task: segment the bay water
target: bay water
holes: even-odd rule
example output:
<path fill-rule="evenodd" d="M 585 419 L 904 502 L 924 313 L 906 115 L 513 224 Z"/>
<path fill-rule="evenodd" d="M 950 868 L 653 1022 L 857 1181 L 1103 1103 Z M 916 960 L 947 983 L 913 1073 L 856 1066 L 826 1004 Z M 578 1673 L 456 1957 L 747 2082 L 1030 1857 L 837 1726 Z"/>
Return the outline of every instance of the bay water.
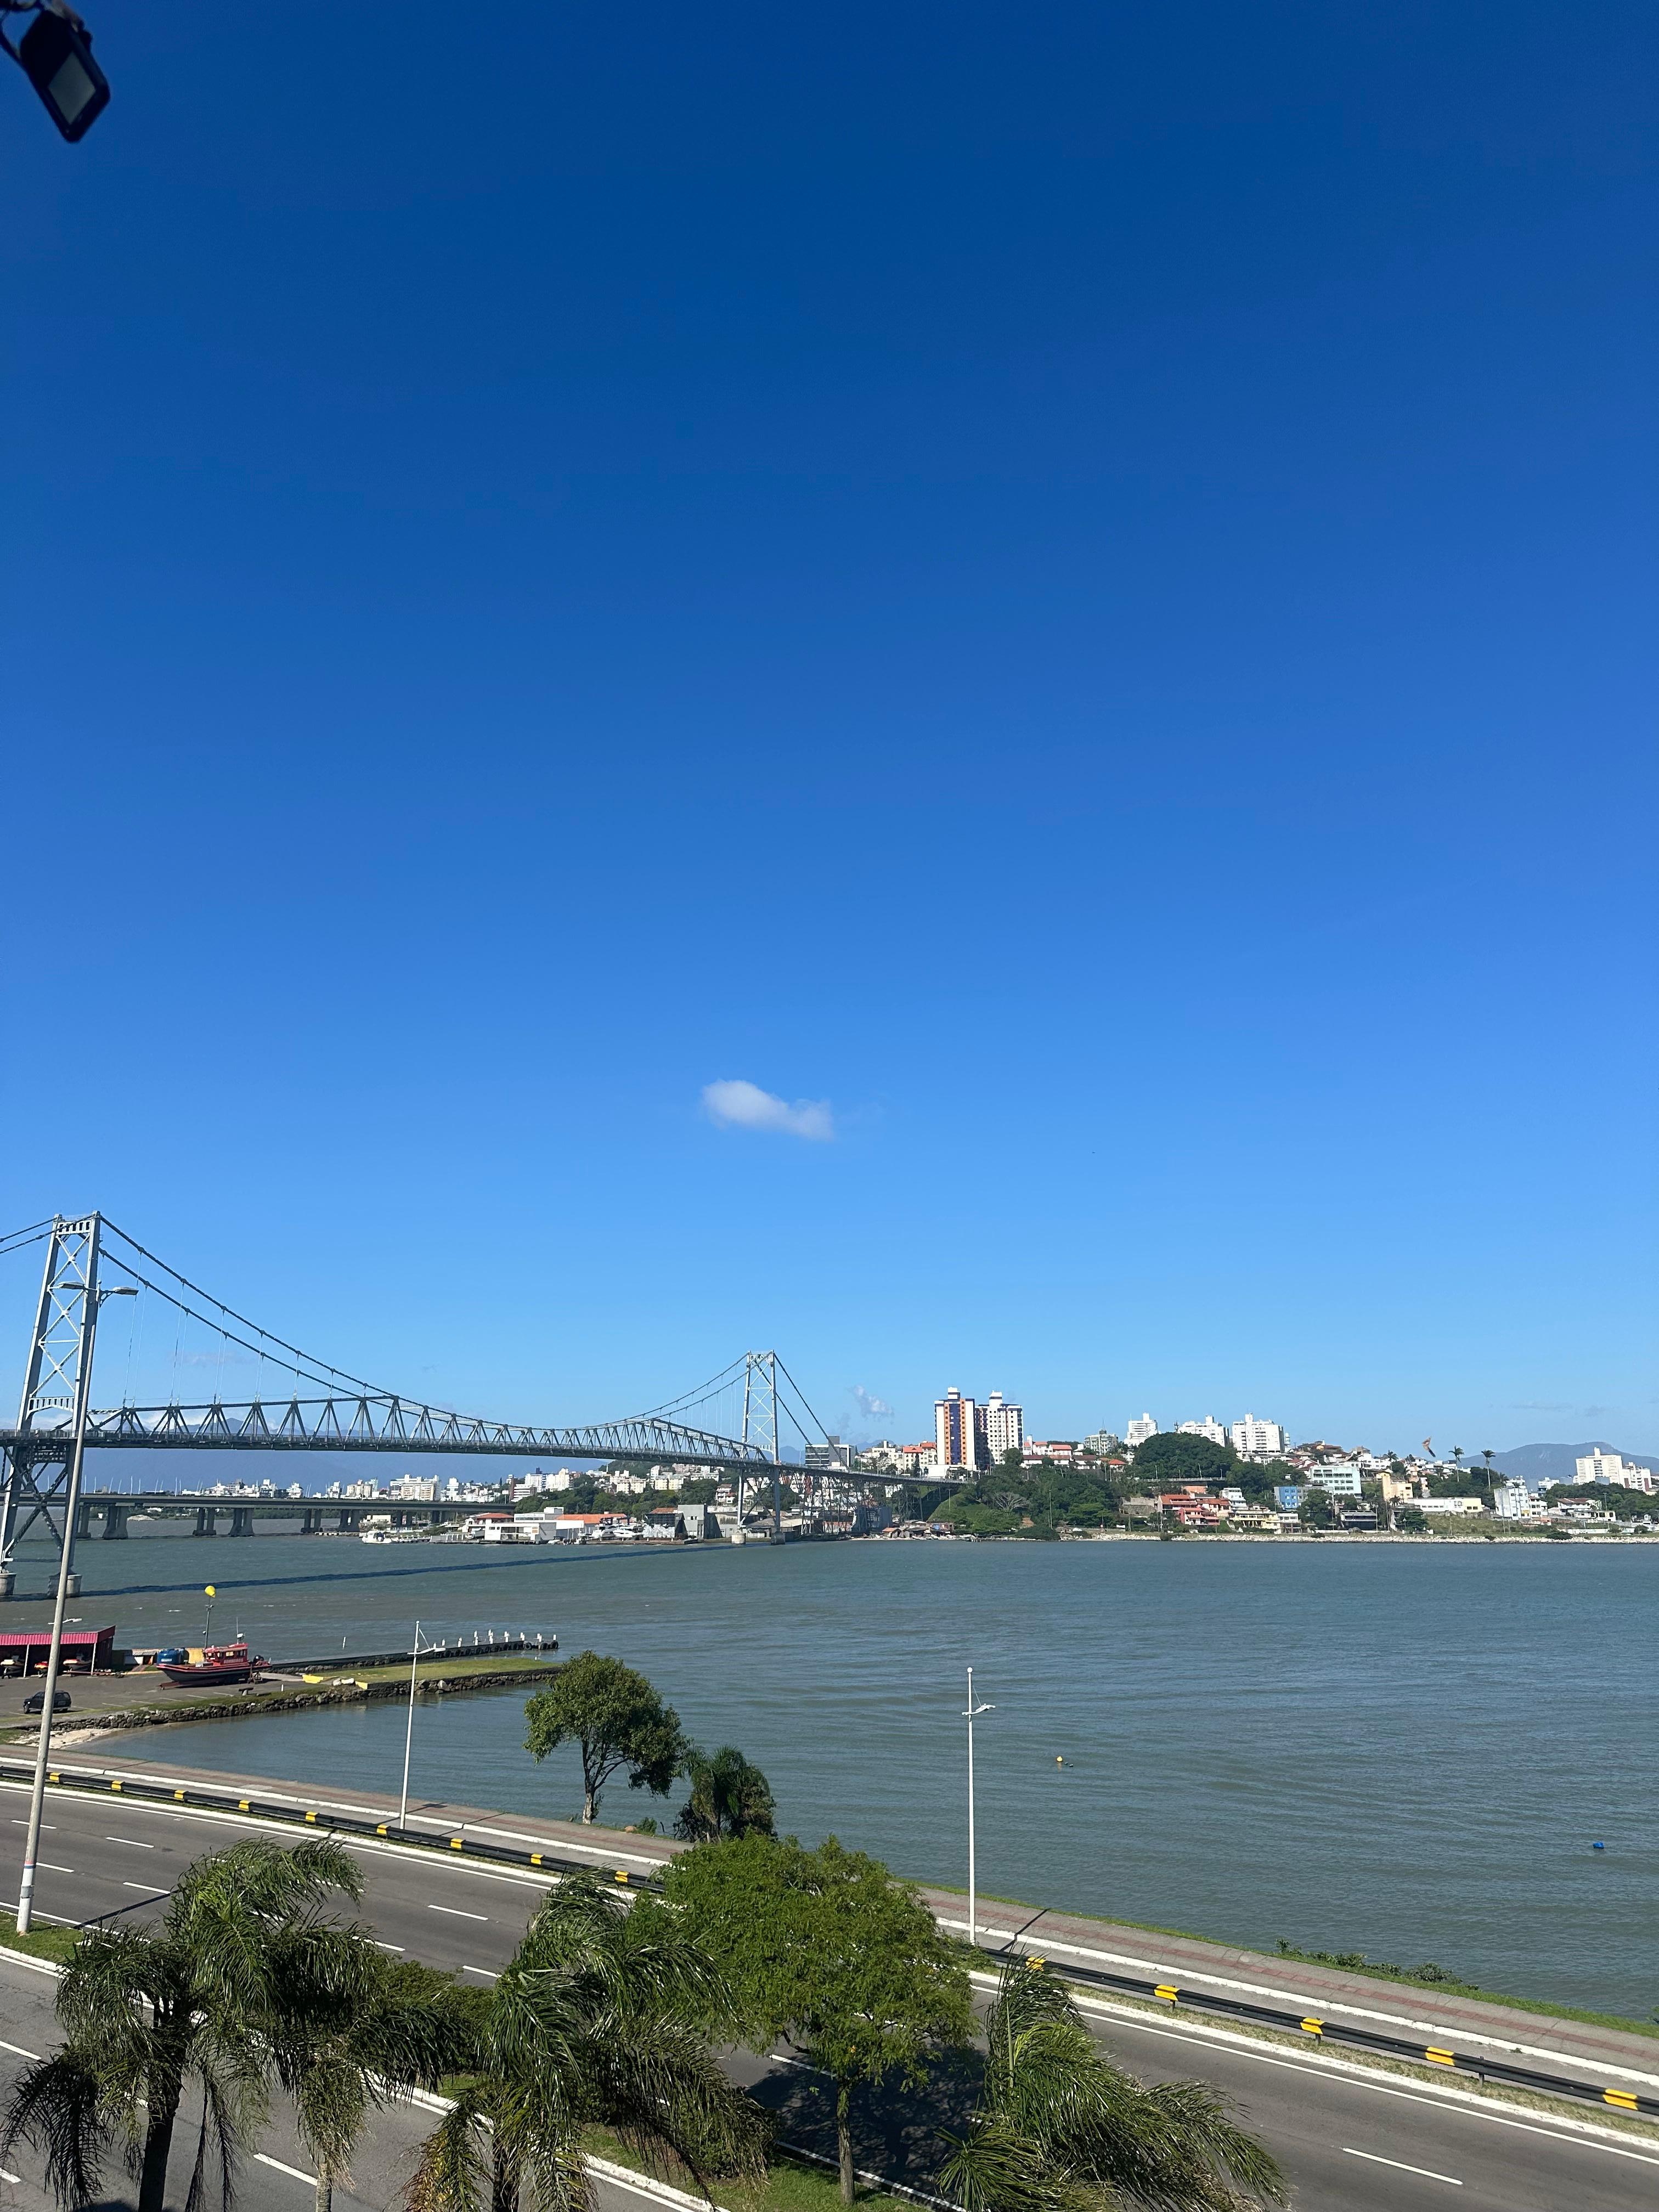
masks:
<path fill-rule="evenodd" d="M 1408 1966 L 1430 1960 L 1488 1987 L 1648 2019 L 1659 2007 L 1659 1842 L 1652 1649 L 1659 1544 L 879 1543 L 684 1548 L 373 1547 L 337 1537 L 191 1540 L 155 1531 L 125 1545 L 83 1544 L 84 1623 L 115 1622 L 119 1643 L 199 1639 L 206 1582 L 217 1584 L 215 1636 L 241 1627 L 273 1659 L 406 1648 L 417 1616 L 426 1635 L 556 1632 L 563 1652 L 612 1652 L 647 1674 L 704 1746 L 738 1745 L 770 1778 L 782 1828 L 812 1842 L 832 1832 L 917 1879 L 965 1883 L 965 1668 L 994 1709 L 978 1723 L 979 1880 L 988 1893 L 1264 1947 L 1358 1950 Z M 163 1762 L 396 1790 L 403 1757 L 404 1710 L 393 1704 L 128 1733 L 119 1751 Z M 580 1805 L 574 1753 L 535 1764 L 524 1751 L 523 1692 L 427 1699 L 416 1711 L 413 1782 L 416 1796 L 570 1818 Z M 613 1784 L 600 1816 L 613 1826 L 673 1808 Z M 46 1564 L 24 1552 L 19 1587 L 42 1587 Z M 20 1626 L 47 1617 L 37 1601 L 9 1609 Z"/>

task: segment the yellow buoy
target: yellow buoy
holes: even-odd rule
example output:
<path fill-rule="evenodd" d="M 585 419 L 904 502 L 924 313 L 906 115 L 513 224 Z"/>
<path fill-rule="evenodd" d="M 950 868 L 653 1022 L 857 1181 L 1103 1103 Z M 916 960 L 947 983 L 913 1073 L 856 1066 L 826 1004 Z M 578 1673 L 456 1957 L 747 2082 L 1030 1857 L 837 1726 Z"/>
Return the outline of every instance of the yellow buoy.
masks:
<path fill-rule="evenodd" d="M 1060 1755 L 1056 1755 L 1055 1762 L 1057 1765 L 1063 1765 L 1063 1757 Z"/>

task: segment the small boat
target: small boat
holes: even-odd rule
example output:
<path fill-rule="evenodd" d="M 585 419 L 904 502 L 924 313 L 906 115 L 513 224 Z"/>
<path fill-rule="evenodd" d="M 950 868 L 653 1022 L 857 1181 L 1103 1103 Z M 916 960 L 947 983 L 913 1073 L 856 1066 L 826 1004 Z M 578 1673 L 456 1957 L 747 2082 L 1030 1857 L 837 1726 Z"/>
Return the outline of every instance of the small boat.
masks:
<path fill-rule="evenodd" d="M 416 1543 L 429 1540 L 425 1530 L 411 1526 L 369 1525 L 362 1529 L 360 1540 L 365 1543 L 379 1544 L 392 1543 Z"/>
<path fill-rule="evenodd" d="M 258 1669 L 263 1669 L 268 1663 L 263 1656 L 251 1656 L 246 1640 L 226 1645 L 202 1647 L 199 1655 L 179 1662 L 158 1662 L 159 1670 L 176 1686 L 210 1686 L 246 1683 Z"/>

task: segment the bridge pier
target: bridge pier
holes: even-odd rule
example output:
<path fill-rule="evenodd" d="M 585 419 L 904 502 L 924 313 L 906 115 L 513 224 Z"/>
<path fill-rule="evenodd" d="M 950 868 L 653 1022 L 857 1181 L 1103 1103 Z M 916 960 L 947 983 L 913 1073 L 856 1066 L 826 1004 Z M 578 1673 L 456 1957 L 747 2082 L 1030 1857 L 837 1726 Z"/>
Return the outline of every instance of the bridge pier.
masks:
<path fill-rule="evenodd" d="M 83 1495 L 78 1501 L 76 1512 L 75 1537 L 76 1540 L 89 1540 L 92 1503 L 90 1498 Z"/>
<path fill-rule="evenodd" d="M 104 1540 L 127 1540 L 129 1534 L 127 1523 L 131 1508 L 125 1504 L 110 1501 L 104 1505 L 104 1522 L 102 1535 Z"/>
<path fill-rule="evenodd" d="M 358 1528 L 362 1511 L 362 1508 L 341 1508 L 337 1518 L 337 1532 L 344 1534 L 355 1533 Z"/>
<path fill-rule="evenodd" d="M 216 1535 L 216 1510 L 210 1506 L 198 1506 L 197 1515 L 197 1522 L 193 1534 L 197 1537 L 212 1537 Z"/>
<path fill-rule="evenodd" d="M 229 1533 L 232 1537 L 252 1537 L 255 1533 L 252 1513 L 250 1509 L 244 1507 L 233 1507 L 232 1511 L 232 1524 Z"/>
<path fill-rule="evenodd" d="M 320 1511 L 309 1506 L 303 1510 L 301 1532 L 301 1535 L 309 1535 L 321 1532 L 323 1516 Z"/>

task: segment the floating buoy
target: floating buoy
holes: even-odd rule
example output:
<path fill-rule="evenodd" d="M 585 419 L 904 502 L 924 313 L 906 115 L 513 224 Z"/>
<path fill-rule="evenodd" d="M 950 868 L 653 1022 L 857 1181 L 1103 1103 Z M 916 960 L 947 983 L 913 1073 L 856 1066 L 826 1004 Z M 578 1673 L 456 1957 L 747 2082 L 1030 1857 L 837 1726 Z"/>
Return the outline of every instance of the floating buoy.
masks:
<path fill-rule="evenodd" d="M 1606 1846 L 1603 1841 L 1594 1841 L 1591 1845 L 1592 1850 L 1599 1851 L 1605 1850 Z"/>
<path fill-rule="evenodd" d="M 1060 1755 L 1056 1755 L 1055 1763 L 1058 1765 L 1063 1765 L 1063 1757 Z M 1598 1844 L 1597 1848 L 1601 1848 Z"/>

